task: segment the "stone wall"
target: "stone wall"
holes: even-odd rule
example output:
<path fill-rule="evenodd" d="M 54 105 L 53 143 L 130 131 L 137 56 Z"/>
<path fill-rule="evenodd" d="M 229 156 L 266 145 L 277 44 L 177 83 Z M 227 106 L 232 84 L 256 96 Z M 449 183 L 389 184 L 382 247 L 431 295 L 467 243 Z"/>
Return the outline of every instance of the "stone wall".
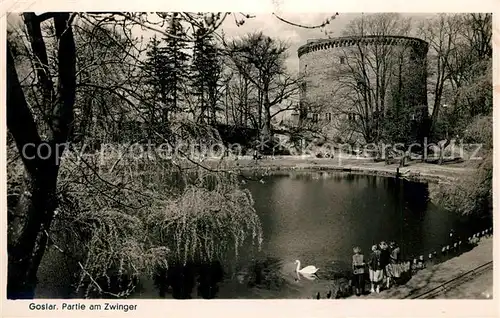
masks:
<path fill-rule="evenodd" d="M 329 137 L 336 137 L 345 140 L 349 138 L 359 140 L 361 136 L 352 131 L 351 119 L 355 118 L 353 102 L 353 84 L 353 68 L 359 67 L 361 52 L 364 56 L 364 63 L 369 64 L 367 77 L 374 82 L 376 81 L 375 64 L 382 59 L 388 69 L 387 94 L 382 99 L 385 106 L 385 111 L 397 104 L 414 110 L 413 118 L 420 120 L 427 116 L 426 65 L 426 57 L 428 48 L 427 42 L 414 38 L 398 36 L 365 36 L 363 37 L 347 37 L 309 41 L 298 49 L 299 63 L 299 71 L 303 78 L 301 93 L 302 116 L 308 120 L 316 120 Z M 397 101 L 393 98 L 396 88 L 400 93 Z M 368 83 L 372 88 L 376 83 Z"/>

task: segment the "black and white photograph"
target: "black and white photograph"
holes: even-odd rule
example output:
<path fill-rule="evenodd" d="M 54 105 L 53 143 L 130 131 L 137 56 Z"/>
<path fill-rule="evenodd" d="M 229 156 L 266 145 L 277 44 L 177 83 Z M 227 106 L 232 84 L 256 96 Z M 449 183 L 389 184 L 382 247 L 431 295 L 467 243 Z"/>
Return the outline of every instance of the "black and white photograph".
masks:
<path fill-rule="evenodd" d="M 79 304 L 50 308 L 49 300 L 104 299 L 125 314 L 135 309 L 120 300 L 233 300 L 308 299 L 312 301 L 390 299 L 493 299 L 493 13 L 324 12 L 315 13 L 279 12 L 65 12 L 6 12 L 5 106 L 6 208 L 6 299 L 31 301 L 30 310 L 56 309 L 63 311 Z"/>

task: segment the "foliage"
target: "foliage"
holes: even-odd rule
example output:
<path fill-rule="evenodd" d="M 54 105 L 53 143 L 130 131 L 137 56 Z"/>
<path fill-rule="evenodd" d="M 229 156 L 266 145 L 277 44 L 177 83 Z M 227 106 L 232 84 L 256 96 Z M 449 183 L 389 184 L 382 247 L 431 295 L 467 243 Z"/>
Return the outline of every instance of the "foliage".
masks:
<path fill-rule="evenodd" d="M 70 260 L 81 264 L 77 289 L 84 288 L 86 297 L 102 296 L 113 291 L 131 291 L 138 280 L 145 275 L 152 275 L 157 268 L 167 268 L 172 264 L 184 264 L 191 262 L 202 264 L 217 260 L 224 261 L 238 256 L 244 244 L 251 244 L 258 248 L 262 240 L 261 225 L 253 206 L 253 201 L 248 191 L 239 189 L 238 183 L 234 176 L 225 176 L 218 173 L 209 173 L 202 169 L 180 174 L 176 167 L 158 158 L 154 162 L 147 159 L 139 160 L 124 156 L 118 164 L 110 160 L 99 166 L 100 171 L 94 171 L 94 165 L 97 159 L 91 156 L 77 160 L 67 157 L 60 176 L 59 205 L 51 231 L 51 240 L 68 255 Z M 126 282 L 123 286 L 113 286 L 112 281 L 117 278 Z M 12 183 L 9 188 L 14 188 Z"/>
<path fill-rule="evenodd" d="M 473 142 L 481 144 L 484 149 L 489 150 L 493 149 L 493 121 L 491 116 L 480 116 L 475 117 L 473 121 L 469 124 L 465 131 L 464 141 L 469 143 L 473 143 Z"/>
<path fill-rule="evenodd" d="M 386 114 L 383 123 L 382 129 L 383 133 L 382 138 L 393 143 L 400 143 L 407 144 L 413 140 L 411 140 L 413 124 L 416 123 L 412 119 L 413 111 L 407 107 L 400 105 L 394 105 L 394 107 L 389 109 Z"/>
<path fill-rule="evenodd" d="M 493 172 L 492 157 L 492 153 L 488 153 L 484 161 L 475 173 L 464 178 L 459 182 L 454 183 L 441 186 L 438 197 L 436 201 L 449 210 L 454 211 L 462 215 L 480 215 L 489 216 L 492 210 L 492 176 Z"/>
<path fill-rule="evenodd" d="M 188 44 L 184 39 L 186 36 L 186 32 L 181 22 L 181 18 L 174 14 L 166 31 L 174 36 L 163 38 L 165 46 L 160 49 L 161 53 L 165 58 L 166 63 L 164 72 L 166 87 L 166 106 L 169 111 L 173 111 L 175 112 L 181 110 L 180 103 L 183 99 L 183 92 L 188 81 L 189 76 L 188 73 L 188 64 L 190 57 L 186 51 Z"/>
<path fill-rule="evenodd" d="M 138 74 L 138 64 L 136 60 L 141 53 L 136 48 L 138 41 L 129 38 L 127 33 L 122 33 L 108 26 L 94 26 L 87 22 L 83 21 L 75 25 L 75 42 L 77 46 L 77 63 L 76 67 L 77 77 L 77 86 L 74 110 L 75 114 L 74 142 L 115 142 L 122 138 L 122 131 L 125 122 L 130 122 L 134 116 L 134 108 L 129 103 L 123 102 L 124 96 L 130 95 L 124 92 L 131 89 Z"/>
<path fill-rule="evenodd" d="M 169 85 L 167 77 L 169 73 L 168 68 L 167 57 L 161 47 L 162 41 L 158 40 L 156 36 L 153 36 L 148 44 L 148 50 L 146 53 L 147 57 L 143 67 L 143 71 L 146 76 L 145 84 L 148 89 L 145 93 L 146 97 L 151 100 L 151 104 L 155 106 L 147 108 L 148 117 L 150 124 L 160 124 L 166 118 L 162 118 L 162 111 L 161 107 L 167 107 L 167 86 Z"/>
<path fill-rule="evenodd" d="M 44 159 L 32 161 L 24 158 L 21 165 L 19 154 L 9 153 L 9 297 L 33 297 L 38 266 L 48 244 L 65 254 L 77 268 L 72 267 L 79 276 L 76 287 L 85 289 L 85 297 L 109 295 L 119 297 L 135 285 L 138 277 L 181 260 L 172 247 L 181 242 L 166 241 L 148 233 L 147 229 L 158 224 L 151 217 L 152 210 L 164 219 L 173 218 L 161 231 L 172 234 L 172 229 L 184 229 L 195 244 L 187 246 L 183 251 L 188 255 L 203 255 L 205 259 L 231 257 L 231 253 L 237 255 L 247 235 L 257 246 L 261 242 L 260 225 L 249 193 L 240 189 L 235 179 L 218 173 L 193 170 L 194 164 L 188 154 L 184 154 L 184 168 L 176 164 L 179 158 L 163 159 L 156 154 L 153 161 L 148 157 L 139 162 L 127 156 L 102 157 L 97 154 L 82 154 L 74 149 L 65 152 L 64 164 L 60 165 L 63 148 L 58 145 L 67 141 L 79 141 L 90 132 L 104 130 L 105 134 L 92 137 L 120 145 L 127 138 L 119 132 L 134 116 L 142 117 L 141 106 L 157 106 L 144 96 L 141 51 L 139 40 L 131 38 L 131 25 L 143 24 L 125 13 L 107 14 L 25 13 L 28 36 L 10 33 L 8 73 L 8 128 L 14 138 L 8 142 L 21 150 L 26 142 L 45 140 L 48 132 L 49 150 L 57 149 L 49 159 L 58 161 L 54 163 Z M 221 14 L 208 14 L 193 18 L 189 14 L 167 15 L 163 19 L 172 22 L 165 41 L 169 49 L 167 63 L 173 71 L 167 74 L 176 87 L 168 92 L 176 103 L 182 77 L 180 63 L 185 53 L 187 35 L 176 18 L 200 26 L 200 18 L 212 17 L 212 21 L 204 23 L 208 34 L 219 26 Z M 150 122 L 153 129 L 167 143 L 191 141 L 207 145 L 217 139 L 217 133 L 174 115 L 175 123 L 160 131 Z M 210 224 L 211 213 L 202 209 L 211 201 L 211 208 L 222 211 L 211 226 L 223 225 L 230 233 L 211 231 L 212 237 L 192 228 Z M 219 200 L 197 202 L 199 209 L 193 209 L 193 196 Z M 117 17 L 126 16 L 119 32 Z M 127 283 L 116 287 L 116 279 Z M 48 128 L 38 129 L 45 120 Z M 186 226 L 185 219 L 195 221 Z M 70 135 L 76 131 L 79 138 Z M 54 19 L 55 31 L 50 22 Z M 25 171 L 29 178 L 22 178 Z"/>
<path fill-rule="evenodd" d="M 167 160 L 163 154 L 153 151 L 146 156 L 139 157 L 126 147 L 122 152 L 110 156 L 95 154 L 82 157 L 76 152 L 67 153 L 59 178 L 59 206 L 51 232 L 51 238 L 75 262 L 80 262 L 79 279 L 75 282 L 77 290 L 84 289 L 84 297 L 127 296 L 144 275 L 154 275 L 159 268 L 168 268 L 173 265 L 191 262 L 198 264 L 208 263 L 217 260 L 227 264 L 227 260 L 237 257 L 244 244 L 251 244 L 258 248 L 262 240 L 260 222 L 253 207 L 253 201 L 249 192 L 241 189 L 235 176 L 206 171 L 185 160 L 189 149 L 184 149 L 187 154 L 179 154 Z M 177 118 L 171 125 L 172 139 L 164 142 L 182 141 L 187 143 L 208 145 L 218 140 L 217 132 L 181 118 Z"/>
<path fill-rule="evenodd" d="M 220 90 L 222 87 L 221 79 L 223 71 L 223 66 L 221 53 L 221 49 L 217 47 L 213 38 L 211 35 L 206 35 L 207 29 L 201 28 L 196 31 L 197 36 L 194 44 L 193 51 L 192 73 L 191 77 L 192 83 L 191 83 L 194 95 L 197 96 L 198 102 L 195 110 L 199 109 L 199 115 L 195 114 L 198 121 L 205 119 L 212 124 L 215 124 L 217 120 L 217 114 L 220 109 L 217 106 L 220 96 Z"/>
<path fill-rule="evenodd" d="M 456 136 L 461 137 L 465 143 L 480 144 L 482 149 L 480 154 L 483 158 L 479 163 L 476 171 L 459 182 L 441 185 L 437 201 L 448 209 L 455 211 L 463 215 L 474 215 L 489 216 L 492 210 L 493 141 L 493 129 L 492 114 L 493 110 L 492 89 L 492 71 L 491 14 L 464 14 L 449 17 L 445 15 L 439 16 L 440 25 L 452 25 L 453 29 L 441 28 L 443 35 L 449 34 L 448 39 L 453 39 L 448 45 L 446 50 L 436 51 L 446 58 L 447 63 L 440 65 L 442 74 L 442 85 L 448 84 L 451 91 L 450 105 L 443 110 L 435 109 L 434 120 L 434 134 L 448 140 Z"/>
<path fill-rule="evenodd" d="M 478 164 L 477 170 L 472 174 L 466 176 L 459 182 L 441 185 L 437 197 L 437 202 L 446 208 L 462 215 L 474 215 L 489 216 L 492 210 L 493 186 L 492 182 L 493 172 L 493 150 L 492 117 L 487 117 L 479 116 L 470 124 L 466 130 L 465 141 L 481 144 L 484 151 L 481 154 L 483 158 Z"/>
<path fill-rule="evenodd" d="M 419 35 L 429 43 L 429 82 L 429 92 L 433 98 L 431 103 L 432 111 L 429 136 L 438 139 L 448 139 L 458 135 L 463 135 L 463 131 L 476 115 L 489 115 L 492 104 L 492 72 L 491 57 L 492 51 L 491 32 L 492 28 L 491 14 L 469 14 L 440 14 L 429 22 L 422 23 L 419 30 Z"/>

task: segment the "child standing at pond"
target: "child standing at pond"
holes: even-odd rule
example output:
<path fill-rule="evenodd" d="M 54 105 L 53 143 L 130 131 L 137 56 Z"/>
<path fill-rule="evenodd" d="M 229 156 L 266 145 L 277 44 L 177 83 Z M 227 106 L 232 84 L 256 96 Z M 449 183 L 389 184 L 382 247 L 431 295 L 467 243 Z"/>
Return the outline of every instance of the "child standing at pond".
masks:
<path fill-rule="evenodd" d="M 390 263 L 386 268 L 387 273 L 388 277 L 388 287 L 390 287 L 390 282 L 396 283 L 397 279 L 401 277 L 402 272 L 404 271 L 403 266 L 400 261 L 400 249 L 398 245 L 394 242 L 389 243 L 390 255 Z"/>
<path fill-rule="evenodd" d="M 390 278 L 389 274 L 388 267 L 390 263 L 390 252 L 387 244 L 384 240 L 379 244 L 380 248 L 380 262 L 381 268 L 383 271 L 384 276 L 386 279 L 386 288 L 389 288 L 390 284 Z"/>
<path fill-rule="evenodd" d="M 380 256 L 381 254 L 379 249 L 378 249 L 377 245 L 373 245 L 372 247 L 372 251 L 369 264 L 369 272 L 371 284 L 371 288 L 370 292 L 375 292 L 379 293 L 380 291 L 380 285 L 383 279 L 383 273 L 380 261 Z"/>
<path fill-rule="evenodd" d="M 353 286 L 355 290 L 357 296 L 360 296 L 360 294 L 364 293 L 365 285 L 364 281 L 365 269 L 364 256 L 361 252 L 361 248 L 355 246 L 353 249 L 354 254 L 352 258 L 353 280 Z"/>

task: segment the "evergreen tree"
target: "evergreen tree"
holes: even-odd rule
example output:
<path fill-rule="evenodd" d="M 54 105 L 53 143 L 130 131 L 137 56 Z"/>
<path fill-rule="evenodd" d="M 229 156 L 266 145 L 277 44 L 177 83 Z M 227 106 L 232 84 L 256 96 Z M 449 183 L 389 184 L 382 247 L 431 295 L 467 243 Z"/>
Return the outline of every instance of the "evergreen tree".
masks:
<path fill-rule="evenodd" d="M 165 46 L 160 49 L 161 54 L 165 57 L 164 74 L 166 86 L 165 97 L 166 107 L 163 112 L 163 118 L 167 119 L 169 111 L 177 112 L 183 108 L 181 102 L 184 100 L 183 93 L 184 88 L 189 78 L 189 63 L 190 57 L 188 53 L 188 44 L 186 41 L 187 35 L 181 23 L 177 13 L 173 13 L 167 32 L 170 36 L 163 38 Z"/>
<path fill-rule="evenodd" d="M 196 38 L 193 49 L 192 78 L 193 95 L 197 97 L 198 104 L 200 111 L 197 121 L 205 119 L 212 124 L 216 124 L 217 103 L 219 96 L 220 80 L 222 73 L 222 64 L 220 55 L 211 34 L 207 34 L 207 30 L 203 28 L 199 28 L 196 32 Z"/>
<path fill-rule="evenodd" d="M 223 70 L 223 66 L 221 56 L 218 49 L 215 45 L 210 43 L 210 44 L 207 48 L 208 65 L 207 84 L 208 102 L 209 108 L 211 112 L 211 120 L 212 124 L 216 124 L 216 117 L 217 111 L 222 110 L 217 107 L 217 103 L 221 97 L 221 88 L 224 86 L 221 82 Z"/>
<path fill-rule="evenodd" d="M 167 107 L 167 96 L 168 78 L 167 57 L 161 45 L 161 41 L 154 36 L 148 45 L 148 50 L 146 53 L 147 57 L 144 70 L 147 78 L 146 83 L 147 87 L 146 91 L 148 96 L 146 96 L 153 106 L 148 108 L 147 110 L 149 121 L 152 126 L 157 126 L 154 124 L 159 124 L 166 121 L 168 118 L 162 116 L 162 120 L 159 122 L 157 121 L 158 109 L 162 115 L 164 111 L 164 108 Z"/>

